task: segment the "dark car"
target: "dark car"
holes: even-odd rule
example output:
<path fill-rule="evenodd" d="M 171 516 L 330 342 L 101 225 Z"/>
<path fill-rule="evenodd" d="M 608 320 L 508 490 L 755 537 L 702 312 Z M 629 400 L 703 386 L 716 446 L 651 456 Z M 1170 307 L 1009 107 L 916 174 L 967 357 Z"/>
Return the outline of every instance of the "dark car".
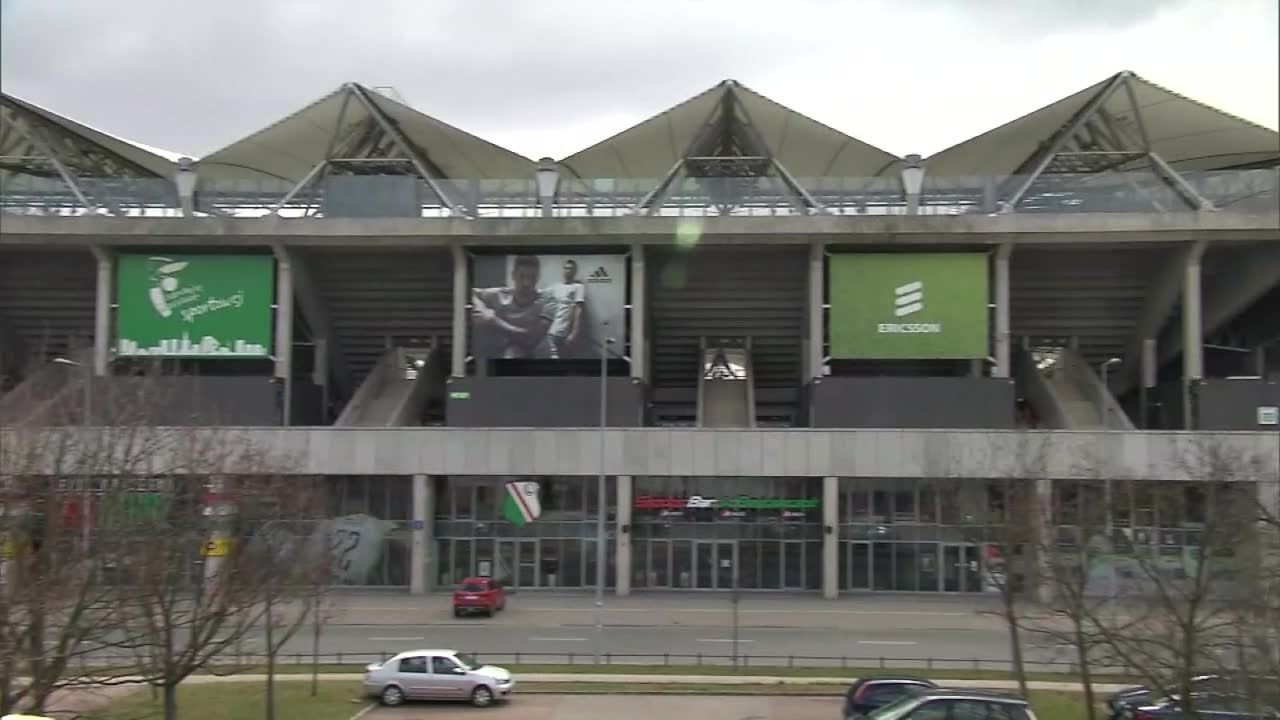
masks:
<path fill-rule="evenodd" d="M 919 690 L 903 697 L 894 703 L 878 708 L 865 716 L 866 720 L 989 720 L 1036 720 L 1036 716 L 1025 699 L 1005 694 L 962 689 L 933 688 Z"/>
<path fill-rule="evenodd" d="M 871 676 L 857 680 L 847 692 L 843 715 L 846 720 L 861 718 L 877 708 L 893 703 L 908 695 L 917 694 L 922 690 L 936 688 L 936 684 L 926 679 L 909 676 Z"/>
<path fill-rule="evenodd" d="M 1109 720 L 1120 720 L 1131 717 L 1137 708 L 1150 705 L 1156 700 L 1157 693 L 1147 686 L 1132 686 L 1111 694 L 1106 700 Z M 1192 679 L 1192 689 L 1207 691 L 1213 689 L 1224 680 L 1219 675 L 1202 675 Z"/>
<path fill-rule="evenodd" d="M 1251 697 L 1242 693 L 1224 692 L 1192 693 L 1196 711 L 1201 720 L 1280 720 L 1280 707 L 1275 707 L 1256 697 Z M 1166 698 L 1156 703 L 1132 709 L 1131 714 L 1122 717 L 1134 720 L 1183 720 L 1186 716 L 1183 703 L 1178 698 Z"/>

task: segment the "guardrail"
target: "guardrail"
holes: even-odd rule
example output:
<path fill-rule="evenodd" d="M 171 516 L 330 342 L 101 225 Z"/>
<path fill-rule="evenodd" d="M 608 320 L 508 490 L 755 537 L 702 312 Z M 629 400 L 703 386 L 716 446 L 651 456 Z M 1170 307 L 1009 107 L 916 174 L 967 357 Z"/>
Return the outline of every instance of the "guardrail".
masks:
<path fill-rule="evenodd" d="M 508 651 L 502 652 L 464 652 L 486 664 L 508 665 L 631 666 L 755 668 L 804 669 L 966 671 L 1012 672 L 1012 661 L 997 659 L 929 657 L 893 657 L 864 655 L 832 656 L 810 655 L 737 655 L 736 660 L 732 655 L 665 653 L 657 654 L 603 653 L 597 665 L 593 653 Z M 281 653 L 276 655 L 276 664 L 282 666 L 311 664 L 364 666 L 368 664 L 385 662 L 402 650 L 383 650 L 333 653 Z M 225 653 L 214 658 L 211 665 L 253 667 L 265 664 L 268 656 L 260 653 Z M 1030 661 L 1024 663 L 1025 671 L 1034 673 L 1078 674 L 1078 663 L 1052 660 Z M 85 664 L 86 668 L 111 665 L 111 659 L 98 656 Z M 1095 675 L 1122 674 L 1124 670 L 1117 668 L 1091 668 Z M 118 656 L 122 667 L 132 660 L 132 656 Z"/>

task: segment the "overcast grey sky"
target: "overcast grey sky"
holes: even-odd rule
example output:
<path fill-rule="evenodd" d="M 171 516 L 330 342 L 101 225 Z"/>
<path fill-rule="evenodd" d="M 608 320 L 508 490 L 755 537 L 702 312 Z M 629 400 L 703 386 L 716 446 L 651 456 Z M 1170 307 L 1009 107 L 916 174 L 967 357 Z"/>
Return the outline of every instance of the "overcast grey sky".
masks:
<path fill-rule="evenodd" d="M 4 91 L 123 137 L 194 156 L 208 153 L 288 114 L 349 80 L 395 88 L 413 107 L 530 157 L 568 155 L 730 77 L 784 104 L 890 152 L 930 154 L 1128 68 L 1168 88 L 1273 128 L 1280 124 L 1280 0 L 537 0 L 405 0 L 0 0 L 0 83 Z"/>

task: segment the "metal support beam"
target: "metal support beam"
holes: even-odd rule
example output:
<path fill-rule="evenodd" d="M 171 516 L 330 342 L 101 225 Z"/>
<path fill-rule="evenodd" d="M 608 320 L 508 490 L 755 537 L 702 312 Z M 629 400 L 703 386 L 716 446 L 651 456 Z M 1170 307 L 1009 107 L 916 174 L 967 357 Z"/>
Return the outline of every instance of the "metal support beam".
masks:
<path fill-rule="evenodd" d="M 317 357 L 317 368 L 322 363 L 332 373 L 321 378 L 320 384 L 327 385 L 332 377 L 342 395 L 349 399 L 355 391 L 353 376 L 337 341 L 331 316 L 311 270 L 311 265 L 306 256 L 277 244 L 272 248 L 278 258 L 283 257 L 291 269 L 295 300 L 299 306 L 316 343 Z"/>
<path fill-rule="evenodd" d="M 455 243 L 451 245 L 453 264 L 453 290 L 451 360 L 451 376 L 460 378 L 466 376 L 467 341 L 468 335 L 468 315 L 467 311 L 470 297 L 468 260 L 466 251 L 461 244 Z"/>
<path fill-rule="evenodd" d="M 1019 183 L 1013 193 L 1003 201 L 1002 212 L 1012 212 L 1021 199 L 1058 154 L 1082 126 L 1110 97 L 1130 74 L 1127 70 L 1112 77 L 1100 91 L 1058 131 L 1051 141 L 1038 156 L 1032 155 L 1011 175 L 1015 177 L 1025 174 L 1025 178 Z"/>
<path fill-rule="evenodd" d="M 275 349 L 275 377 L 282 382 L 283 388 L 281 424 L 285 426 L 291 425 L 293 385 L 292 361 L 293 357 L 293 312 L 294 308 L 293 271 L 291 259 L 288 253 L 284 252 L 282 246 L 277 245 L 274 249 L 276 253 L 276 276 Z"/>
<path fill-rule="evenodd" d="M 1184 275 L 1182 291 L 1182 333 L 1183 337 L 1182 412 L 1184 429 L 1193 430 L 1196 424 L 1193 416 L 1192 385 L 1203 378 L 1203 352 L 1202 299 L 1201 278 L 1203 246 L 1198 244 L 1186 256 L 1184 264 Z"/>
<path fill-rule="evenodd" d="M 57 155 L 41 132 L 31 124 L 29 119 L 21 115 L 14 115 L 19 120 L 14 123 L 15 128 L 50 162 L 81 205 L 91 211 L 96 211 L 99 207 L 87 197 L 80 187 L 77 179 Z"/>
<path fill-rule="evenodd" d="M 632 245 L 630 251 L 631 270 L 629 344 L 628 354 L 630 358 L 631 377 L 641 382 L 648 382 L 647 317 L 647 281 L 645 247 L 638 243 Z"/>
<path fill-rule="evenodd" d="M 278 215 L 281 209 L 289 203 L 292 199 L 315 179 L 328 165 L 327 159 L 316 164 L 294 187 L 290 189 L 280 201 L 272 208 L 271 212 Z"/>
<path fill-rule="evenodd" d="M 1114 387 L 1117 398 L 1131 390 L 1140 379 L 1141 363 L 1138 362 L 1144 341 L 1158 339 L 1162 329 L 1172 314 L 1182 293 L 1184 282 L 1184 271 L 1189 258 L 1202 256 L 1206 247 L 1206 241 L 1198 240 L 1170 252 L 1146 286 L 1143 305 L 1138 317 L 1135 333 L 1130 337 L 1123 355 L 1124 361 L 1117 372 Z"/>
<path fill-rule="evenodd" d="M 1200 211 L 1212 211 L 1216 209 L 1211 202 L 1202 196 L 1178 173 L 1161 158 L 1157 153 L 1152 152 L 1147 155 L 1157 173 L 1192 207 Z"/>
<path fill-rule="evenodd" d="M 456 202 L 445 192 L 441 183 L 446 177 L 399 128 L 367 94 L 363 88 L 353 83 L 348 86 L 353 95 L 366 109 L 388 135 L 395 141 L 411 160 L 416 170 L 440 200 L 454 213 L 462 217 L 473 217 L 465 206 Z"/>
<path fill-rule="evenodd" d="M 997 249 L 994 262 L 995 294 L 994 302 L 995 350 L 994 354 L 995 362 L 992 372 L 992 377 L 1007 378 L 1012 376 L 1011 326 L 1010 261 L 1013 245 L 1011 241 L 1000 245 Z"/>
<path fill-rule="evenodd" d="M 97 270 L 95 308 L 95 323 L 92 371 L 95 376 L 107 376 L 110 359 L 112 304 L 114 296 L 114 260 L 112 252 L 91 244 L 90 248 L 94 255 L 97 263 Z"/>

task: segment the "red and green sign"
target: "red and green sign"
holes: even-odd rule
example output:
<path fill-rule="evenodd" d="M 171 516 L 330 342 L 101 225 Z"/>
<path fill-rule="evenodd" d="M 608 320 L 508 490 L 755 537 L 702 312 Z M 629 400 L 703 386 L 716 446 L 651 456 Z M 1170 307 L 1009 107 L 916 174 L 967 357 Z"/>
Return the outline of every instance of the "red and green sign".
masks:
<path fill-rule="evenodd" d="M 722 499 L 697 495 L 685 497 L 637 496 L 632 504 L 635 510 L 655 510 L 671 512 L 682 512 L 688 510 L 713 510 L 736 514 L 751 511 L 765 511 L 800 512 L 818 509 L 820 500 L 813 498 L 766 498 L 746 496 L 739 496 Z"/>

